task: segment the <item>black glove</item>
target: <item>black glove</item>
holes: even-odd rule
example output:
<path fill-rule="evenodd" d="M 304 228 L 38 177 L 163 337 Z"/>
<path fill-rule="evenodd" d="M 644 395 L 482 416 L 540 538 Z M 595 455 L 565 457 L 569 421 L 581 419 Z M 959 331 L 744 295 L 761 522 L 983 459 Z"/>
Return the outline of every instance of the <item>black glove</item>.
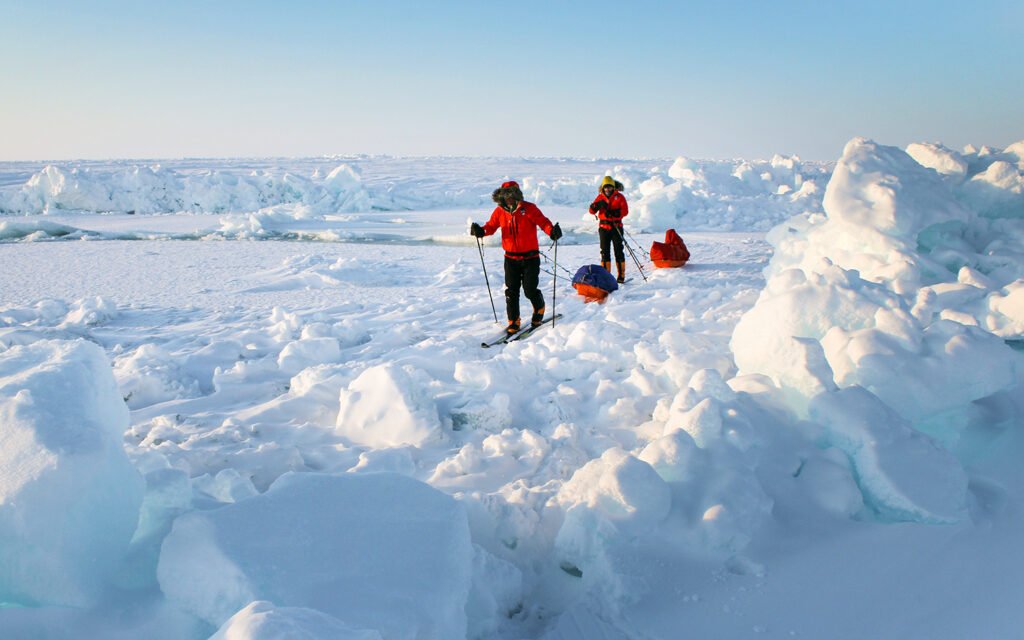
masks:
<path fill-rule="evenodd" d="M 595 213 L 601 211 L 607 208 L 607 202 L 602 200 L 592 203 L 590 206 L 590 212 Z"/>
<path fill-rule="evenodd" d="M 471 223 L 470 235 L 474 236 L 478 238 L 483 238 L 485 235 L 484 229 L 477 223 Z"/>
<path fill-rule="evenodd" d="M 560 239 L 563 235 L 562 231 L 560 228 L 559 224 L 556 223 L 553 227 L 551 231 L 550 236 L 551 240 L 556 241 Z"/>

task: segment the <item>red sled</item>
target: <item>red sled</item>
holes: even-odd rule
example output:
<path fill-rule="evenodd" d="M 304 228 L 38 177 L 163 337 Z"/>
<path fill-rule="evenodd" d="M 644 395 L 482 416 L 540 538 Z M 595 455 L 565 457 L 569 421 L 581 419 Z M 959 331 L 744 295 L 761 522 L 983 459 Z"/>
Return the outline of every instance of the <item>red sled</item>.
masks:
<path fill-rule="evenodd" d="M 650 252 L 651 259 L 656 268 L 670 268 L 683 267 L 690 257 L 690 254 L 684 242 L 674 229 L 667 229 L 665 236 L 665 243 L 653 241 Z"/>

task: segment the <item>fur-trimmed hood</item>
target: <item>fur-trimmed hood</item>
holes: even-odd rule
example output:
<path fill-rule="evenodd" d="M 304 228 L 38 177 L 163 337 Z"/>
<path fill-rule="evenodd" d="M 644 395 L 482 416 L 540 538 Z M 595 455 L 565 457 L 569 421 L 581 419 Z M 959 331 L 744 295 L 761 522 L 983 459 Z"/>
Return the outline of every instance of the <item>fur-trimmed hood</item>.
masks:
<path fill-rule="evenodd" d="M 511 196 L 520 202 L 524 200 L 522 192 L 517 182 L 513 181 L 507 181 L 492 193 L 492 200 L 501 206 L 505 206 L 505 198 Z"/>

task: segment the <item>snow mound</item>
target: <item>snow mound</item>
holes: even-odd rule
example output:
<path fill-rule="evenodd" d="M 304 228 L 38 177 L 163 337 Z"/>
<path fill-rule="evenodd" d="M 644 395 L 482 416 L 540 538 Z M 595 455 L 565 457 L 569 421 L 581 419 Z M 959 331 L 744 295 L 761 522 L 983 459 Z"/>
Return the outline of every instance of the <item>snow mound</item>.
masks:
<path fill-rule="evenodd" d="M 209 640 L 317 640 L 329 638 L 333 640 L 384 640 L 377 630 L 355 629 L 324 613 L 311 609 L 300 607 L 275 607 L 272 603 L 264 601 L 255 601 L 241 610 L 229 619 Z"/>
<path fill-rule="evenodd" d="M 964 427 L 973 402 L 1013 388 L 1016 384 L 1017 358 L 1001 339 L 983 330 L 948 320 L 939 320 L 923 328 L 919 328 L 908 336 L 895 335 L 883 326 L 851 331 L 838 326 L 832 328 L 820 342 L 840 387 L 863 386 L 883 400 L 916 427 L 953 445 Z"/>
<path fill-rule="evenodd" d="M 825 192 L 825 214 L 793 219 L 768 233 L 776 252 L 765 271 L 767 282 L 755 305 L 738 321 L 730 343 L 740 375 L 766 375 L 777 388 L 781 399 L 798 416 L 822 422 L 828 435 L 822 445 L 836 447 L 851 457 L 866 504 L 887 518 L 950 523 L 963 518 L 966 482 L 955 458 L 945 448 L 955 450 L 977 403 L 1010 392 L 1016 386 L 1018 362 L 1012 350 L 986 327 L 1010 330 L 1017 326 L 1016 285 L 998 289 L 997 270 L 976 271 L 963 262 L 985 266 L 970 242 L 988 232 L 987 224 L 958 201 L 943 178 L 900 150 L 857 138 L 847 145 Z M 930 481 L 924 484 L 906 476 L 905 468 Z M 914 147 L 920 153 L 940 154 L 938 147 Z"/>
<path fill-rule="evenodd" d="M 556 502 L 568 512 L 577 507 L 581 507 L 597 512 L 604 518 L 632 531 L 650 530 L 666 517 L 671 505 L 671 495 L 668 487 L 651 466 L 619 449 L 609 449 L 600 458 L 593 460 L 577 471 L 556 495 Z"/>
<path fill-rule="evenodd" d="M 430 392 L 431 381 L 427 374 L 412 367 L 386 364 L 369 367 L 340 392 L 339 407 L 335 428 L 339 434 L 354 443 L 375 448 L 383 448 L 405 445 L 422 446 L 432 441 L 440 440 L 442 436 L 442 424 L 434 397 Z"/>
<path fill-rule="evenodd" d="M 319 337 L 302 339 L 288 343 L 282 350 L 278 357 L 278 363 L 282 371 L 290 375 L 294 375 L 306 368 L 321 364 L 336 363 L 341 359 L 341 348 L 338 340 L 332 337 Z"/>
<path fill-rule="evenodd" d="M 640 196 L 631 205 L 631 215 L 626 220 L 646 231 L 661 230 L 665 228 L 735 230 L 767 230 L 789 217 L 803 212 L 820 210 L 820 192 L 816 183 L 825 179 L 820 168 L 805 167 L 798 158 L 776 155 L 769 161 L 699 162 L 683 157 L 677 158 L 666 173 L 655 172 L 640 182 L 630 197 Z"/>
<path fill-rule="evenodd" d="M 1014 386 L 1016 364 L 1012 351 L 999 338 L 983 330 L 930 316 L 923 323 L 904 299 L 880 285 L 861 280 L 856 273 L 829 266 L 807 277 L 801 270 L 788 270 L 769 280 L 756 305 L 741 318 L 734 331 L 731 344 L 741 374 L 758 373 L 769 376 L 784 393 L 798 413 L 815 394 L 855 385 L 869 389 L 919 428 L 955 442 L 955 432 L 964 426 L 971 403 Z M 1010 300 L 1005 311 L 1013 315 L 1017 310 Z M 969 381 L 962 377 L 965 370 L 973 372 Z"/>
<path fill-rule="evenodd" d="M 200 396 L 199 383 L 182 371 L 177 359 L 159 346 L 148 344 L 141 346 L 129 354 L 117 359 L 114 366 L 114 374 L 117 379 L 125 401 L 132 410 L 170 400 Z"/>
<path fill-rule="evenodd" d="M 564 519 L 554 541 L 560 567 L 566 574 L 581 578 L 583 592 L 605 607 L 618 607 L 635 590 L 626 577 L 629 573 L 622 556 L 636 536 L 652 532 L 668 515 L 671 508 L 672 496 L 669 487 L 648 464 L 620 449 L 608 449 L 600 458 L 591 461 L 577 471 L 551 501 L 564 511 Z"/>
<path fill-rule="evenodd" d="M 936 523 L 950 523 L 959 521 L 966 517 L 967 475 L 954 457 L 931 439 L 909 428 L 908 424 L 887 406 L 862 388 L 851 387 L 837 392 L 820 394 L 811 402 L 810 417 L 825 426 L 829 442 L 846 453 L 851 459 L 867 504 L 884 518 Z"/>
<path fill-rule="evenodd" d="M 933 169 L 942 175 L 961 180 L 967 175 L 969 165 L 962 155 L 939 144 L 927 143 L 912 143 L 906 147 L 906 153 L 923 166 Z"/>
<path fill-rule="evenodd" d="M 989 295 L 985 302 L 987 313 L 982 326 L 996 335 L 1005 338 L 1017 338 L 1024 335 L 1024 277 L 1012 283 L 1006 287 Z"/>
<path fill-rule="evenodd" d="M 210 511 L 188 513 L 178 518 L 164 543 L 158 569 L 160 587 L 172 604 L 220 627 L 255 600 L 267 600 L 283 607 L 300 607 L 321 612 L 325 617 L 285 610 L 278 616 L 295 624 L 338 625 L 328 615 L 347 626 L 378 631 L 384 637 L 444 640 L 465 637 L 467 628 L 466 606 L 471 588 L 473 553 L 465 511 L 454 499 L 424 484 L 400 475 L 383 473 L 341 475 L 285 474 L 263 495 Z M 256 607 L 234 622 L 241 624 L 263 608 Z"/>
<path fill-rule="evenodd" d="M 39 341 L 29 346 L 16 346 L 0 353 L 0 499 L 0 601 L 25 605 L 50 605 L 84 606 L 96 600 L 124 557 L 137 524 L 144 490 L 143 480 L 127 458 L 121 442 L 130 420 L 103 350 L 88 341 Z"/>
<path fill-rule="evenodd" d="M 953 197 L 949 186 L 938 174 L 923 167 L 901 150 L 859 138 L 848 142 L 825 191 L 824 206 L 827 217 L 816 216 L 802 222 L 794 220 L 773 230 L 768 238 L 778 250 L 767 272 L 769 277 L 788 268 L 799 268 L 813 273 L 824 258 L 846 270 L 856 270 L 862 278 L 874 282 L 893 281 L 892 289 L 901 294 L 915 290 L 922 285 L 951 277 L 948 270 L 928 259 L 928 243 L 946 239 L 943 234 L 960 237 L 971 214 Z"/>
<path fill-rule="evenodd" d="M 990 218 L 1008 218 L 1019 219 L 1024 217 L 1024 169 L 1017 163 L 1000 160 L 992 163 L 983 171 L 973 176 L 966 182 L 960 186 L 957 192 L 959 197 L 983 215 Z"/>
<path fill-rule="evenodd" d="M 771 512 L 773 501 L 764 491 L 755 473 L 755 468 L 733 447 L 722 440 L 710 448 L 700 448 L 686 430 L 677 429 L 651 442 L 640 453 L 639 458 L 651 465 L 672 491 L 672 511 L 669 521 L 673 536 L 684 541 L 689 550 L 716 557 L 738 552 L 748 545 Z M 703 402 L 697 405 L 706 416 L 709 403 Z"/>
<path fill-rule="evenodd" d="M 995 336 L 982 331 L 936 323 L 967 302 L 981 302 L 986 290 L 968 283 L 984 285 L 985 277 L 969 271 L 951 272 L 928 258 L 942 253 L 949 245 L 960 247 L 971 217 L 936 174 L 923 168 L 898 149 L 855 138 L 847 146 L 825 194 L 826 217 L 792 220 L 768 234 L 777 251 L 765 272 L 768 280 L 756 304 L 736 325 L 731 344 L 741 374 L 763 373 L 788 392 L 795 407 L 819 392 L 857 384 L 871 390 L 919 428 L 938 432 L 956 425 L 971 402 L 1009 388 L 1014 377 L 1013 355 Z M 992 298 L 1001 318 L 992 317 L 988 309 L 976 311 L 969 324 L 1015 326 L 1017 309 L 1011 300 L 1001 312 L 1000 299 Z M 978 373 L 970 384 L 962 384 L 957 373 L 965 368 Z M 946 283 L 962 278 L 967 281 L 952 291 Z M 926 379 L 906 376 L 909 370 L 927 378 L 928 384 L 913 382 Z"/>

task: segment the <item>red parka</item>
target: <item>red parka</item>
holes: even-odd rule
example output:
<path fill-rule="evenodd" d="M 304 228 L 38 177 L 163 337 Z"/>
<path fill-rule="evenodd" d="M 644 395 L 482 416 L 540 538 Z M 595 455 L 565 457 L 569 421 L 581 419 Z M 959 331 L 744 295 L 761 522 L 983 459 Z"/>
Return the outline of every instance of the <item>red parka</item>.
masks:
<path fill-rule="evenodd" d="M 613 224 L 621 225 L 621 220 L 628 215 L 628 205 L 626 199 L 617 189 L 610 198 L 603 193 L 600 193 L 589 207 L 590 213 L 597 216 L 600 222 L 599 227 L 605 229 L 611 229 Z"/>
<path fill-rule="evenodd" d="M 537 206 L 530 202 L 522 201 L 514 211 L 510 212 L 501 206 L 496 207 L 487 223 L 483 225 L 484 235 L 493 235 L 500 227 L 502 234 L 502 245 L 506 257 L 514 259 L 525 259 L 539 256 L 539 249 L 537 237 L 537 228 L 542 229 L 546 234 L 550 235 L 553 225 Z"/>

